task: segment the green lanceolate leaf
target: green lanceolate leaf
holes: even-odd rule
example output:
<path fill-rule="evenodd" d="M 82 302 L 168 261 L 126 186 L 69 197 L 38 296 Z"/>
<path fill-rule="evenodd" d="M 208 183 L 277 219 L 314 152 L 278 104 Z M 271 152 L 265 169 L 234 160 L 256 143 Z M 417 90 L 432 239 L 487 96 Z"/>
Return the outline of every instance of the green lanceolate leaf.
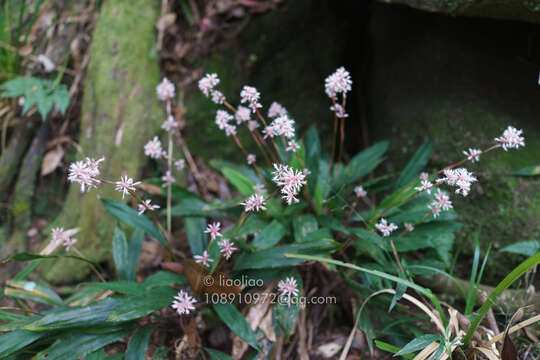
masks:
<path fill-rule="evenodd" d="M 202 255 L 203 251 L 206 250 L 208 242 L 208 235 L 204 232 L 207 226 L 206 218 L 200 217 L 184 217 L 184 225 L 190 248 L 192 255 Z"/>
<path fill-rule="evenodd" d="M 172 304 L 172 302 L 178 291 L 170 287 L 160 287 L 149 291 L 146 293 L 136 297 L 130 297 L 129 300 L 124 302 L 113 311 L 108 318 L 108 321 L 113 322 L 121 322 L 141 318 L 155 311 L 160 310 Z"/>
<path fill-rule="evenodd" d="M 128 251 L 126 271 L 126 279 L 130 281 L 134 281 L 136 277 L 137 268 L 142 250 L 142 246 L 144 242 L 144 232 L 140 229 L 136 229 L 133 233 L 130 240 L 128 247 Z"/>
<path fill-rule="evenodd" d="M 120 221 L 128 225 L 144 231 L 165 246 L 167 246 L 167 242 L 163 236 L 153 223 L 143 214 L 139 215 L 135 210 L 123 203 L 115 200 L 107 199 L 102 199 L 102 202 L 106 210 Z"/>
<path fill-rule="evenodd" d="M 127 280 L 128 264 L 128 246 L 126 237 L 124 232 L 120 228 L 116 227 L 114 231 L 113 239 L 112 243 L 113 257 L 117 273 L 118 279 L 123 280 Z"/>
<path fill-rule="evenodd" d="M 43 355 L 47 354 L 47 358 L 58 360 L 68 360 L 79 359 L 86 356 L 91 353 L 107 345 L 122 339 L 130 333 L 132 327 L 127 327 L 127 328 L 112 332 L 103 334 L 64 333 L 51 347 L 41 353 Z"/>
<path fill-rule="evenodd" d="M 426 165 L 433 151 L 434 147 L 434 141 L 430 139 L 420 147 L 409 161 L 406 166 L 401 173 L 396 183 L 395 187 L 399 188 L 407 184 L 413 180 L 417 178 L 421 171 Z"/>
<path fill-rule="evenodd" d="M 31 281 L 24 281 L 10 280 L 12 281 L 7 281 L 4 293 L 7 296 L 15 298 L 20 298 L 51 305 L 63 305 L 63 301 L 53 290 L 49 288 Z"/>
<path fill-rule="evenodd" d="M 183 276 L 179 275 L 166 271 L 159 271 L 154 274 L 146 278 L 142 284 L 144 286 L 145 290 L 149 290 L 155 287 L 168 286 L 188 284 L 187 279 Z"/>
<path fill-rule="evenodd" d="M 258 350 L 256 335 L 255 334 L 246 320 L 240 311 L 233 305 L 230 303 L 227 302 L 223 303 L 215 303 L 213 306 L 214 309 L 223 322 L 227 325 L 232 332 L 243 340 L 255 349 Z"/>
<path fill-rule="evenodd" d="M 128 346 L 127 352 L 126 353 L 125 360 L 142 360 L 146 359 L 146 355 L 150 336 L 151 329 L 150 326 L 143 326 L 137 330 L 130 340 Z"/>
<path fill-rule="evenodd" d="M 259 234 L 257 234 L 253 240 L 252 245 L 258 248 L 263 249 L 270 248 L 277 244 L 284 236 L 286 231 L 279 221 L 275 220 L 261 230 Z"/>
<path fill-rule="evenodd" d="M 318 224 L 317 220 L 314 215 L 310 214 L 305 215 L 297 216 L 293 218 L 293 225 L 295 242 L 302 242 L 309 241 L 309 237 L 308 235 L 318 229 Z"/>
<path fill-rule="evenodd" d="M 0 336 L 0 358 L 4 359 L 22 349 L 28 345 L 47 335 L 46 333 L 34 332 L 22 329 L 9 332 Z"/>
<path fill-rule="evenodd" d="M 241 173 L 226 167 L 222 169 L 223 175 L 227 178 L 232 185 L 236 187 L 239 192 L 245 195 L 249 195 L 253 193 L 253 188 L 256 184 L 256 183 Z"/>
<path fill-rule="evenodd" d="M 382 141 L 358 153 L 347 165 L 339 182 L 337 182 L 341 185 L 349 184 L 368 174 L 378 166 L 382 161 L 382 157 L 386 151 L 389 145 L 388 141 Z"/>
<path fill-rule="evenodd" d="M 247 269 L 252 269 L 273 268 L 294 266 L 299 264 L 304 260 L 284 257 L 285 254 L 315 254 L 323 256 L 327 255 L 338 249 L 341 245 L 331 239 L 325 239 L 321 240 L 316 240 L 303 243 L 299 243 L 279 246 L 250 253 L 242 253 L 237 260 L 234 269 L 236 271 Z"/>
<path fill-rule="evenodd" d="M 226 354 L 216 350 L 208 348 L 204 348 L 205 350 L 208 354 L 210 358 L 210 360 L 233 360 L 233 358 Z"/>
<path fill-rule="evenodd" d="M 393 355 L 396 356 L 403 354 L 408 354 L 419 350 L 424 348 L 433 342 L 441 340 L 441 336 L 432 334 L 428 334 L 416 338 L 411 341 L 404 346 L 401 350 Z"/>
<path fill-rule="evenodd" d="M 499 251 L 514 253 L 526 256 L 531 256 L 540 251 L 540 241 L 536 240 L 529 241 L 525 241 L 516 243 L 508 246 Z"/>

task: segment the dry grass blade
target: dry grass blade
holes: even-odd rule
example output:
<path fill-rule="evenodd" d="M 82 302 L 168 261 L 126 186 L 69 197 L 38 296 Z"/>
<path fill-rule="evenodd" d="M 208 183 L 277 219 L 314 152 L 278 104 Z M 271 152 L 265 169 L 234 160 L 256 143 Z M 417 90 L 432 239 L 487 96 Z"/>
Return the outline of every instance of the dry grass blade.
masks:
<path fill-rule="evenodd" d="M 508 329 L 508 334 L 511 334 L 525 327 L 540 321 L 540 315 L 537 315 L 520 323 Z M 487 344 L 488 346 L 496 342 L 498 342 L 504 339 L 504 333 L 501 333 L 490 340 Z"/>
<path fill-rule="evenodd" d="M 372 298 L 383 293 L 394 294 L 397 292 L 392 289 L 383 289 L 372 294 L 363 302 L 361 307 L 357 315 L 354 326 L 351 332 L 340 356 L 340 360 L 345 360 L 350 349 L 362 311 L 367 302 Z M 428 315 L 435 324 L 443 336 L 446 337 L 446 332 L 442 321 L 438 318 L 436 314 L 420 301 L 413 297 L 407 294 L 403 294 L 403 298 L 409 301 L 415 305 Z"/>
<path fill-rule="evenodd" d="M 428 358 L 433 353 L 437 350 L 440 345 L 438 342 L 433 342 L 430 344 L 417 354 L 413 360 L 424 360 Z"/>
<path fill-rule="evenodd" d="M 493 352 L 493 351 L 487 348 L 481 347 L 474 347 L 474 349 L 480 352 L 490 360 L 500 360 Z"/>

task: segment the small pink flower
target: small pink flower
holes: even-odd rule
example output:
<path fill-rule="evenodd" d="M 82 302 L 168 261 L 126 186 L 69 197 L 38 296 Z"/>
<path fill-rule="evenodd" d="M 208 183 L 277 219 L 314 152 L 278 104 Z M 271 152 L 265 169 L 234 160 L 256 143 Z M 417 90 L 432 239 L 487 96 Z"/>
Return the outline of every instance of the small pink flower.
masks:
<path fill-rule="evenodd" d="M 354 188 L 354 191 L 357 197 L 363 197 L 367 196 L 367 193 L 363 187 L 359 185 Z"/>
<path fill-rule="evenodd" d="M 155 159 L 159 159 L 162 157 L 163 153 L 161 142 L 159 140 L 157 136 L 156 136 L 144 146 L 144 153 L 151 158 Z"/>
<path fill-rule="evenodd" d="M 408 232 L 412 232 L 414 230 L 414 226 L 413 225 L 409 223 L 405 223 L 404 226 L 406 231 Z"/>
<path fill-rule="evenodd" d="M 249 122 L 251 117 L 251 112 L 249 108 L 240 105 L 237 110 L 235 114 L 235 118 L 237 122 L 238 125 L 245 122 Z"/>
<path fill-rule="evenodd" d="M 216 104 L 222 104 L 224 103 L 226 99 L 224 95 L 224 94 L 217 90 L 213 90 L 211 93 L 211 100 Z"/>
<path fill-rule="evenodd" d="M 248 123 L 248 129 L 252 132 L 259 127 L 259 123 L 255 120 L 250 120 Z"/>
<path fill-rule="evenodd" d="M 134 187 L 142 182 L 134 182 L 132 178 L 130 178 L 126 175 L 123 176 L 122 175 L 120 181 L 115 182 L 116 185 L 115 188 L 117 191 L 122 192 L 122 198 L 131 191 L 135 191 L 137 189 Z"/>
<path fill-rule="evenodd" d="M 221 223 L 219 222 L 215 222 L 211 224 L 208 224 L 206 230 L 203 232 L 208 233 L 209 233 L 212 241 L 215 240 L 216 237 L 222 237 L 222 234 L 219 232 L 221 228 Z"/>
<path fill-rule="evenodd" d="M 223 130 L 229 125 L 228 122 L 233 119 L 233 116 L 228 113 L 227 111 L 223 110 L 218 110 L 216 113 L 215 122 L 220 130 Z"/>
<path fill-rule="evenodd" d="M 237 131 L 236 126 L 228 124 L 224 128 L 226 136 L 236 135 Z"/>
<path fill-rule="evenodd" d="M 419 187 L 415 187 L 415 190 L 419 192 L 425 191 L 429 194 L 431 193 L 431 189 L 433 186 L 433 185 L 430 181 L 426 180 L 422 180 L 421 182 L 421 186 Z"/>
<path fill-rule="evenodd" d="M 179 128 L 179 123 L 176 121 L 174 119 L 172 115 L 170 115 L 166 118 L 168 119 L 162 124 L 161 128 L 168 132 L 169 132 L 175 129 Z"/>
<path fill-rule="evenodd" d="M 471 184 L 477 181 L 477 178 L 473 176 L 473 173 L 464 168 L 460 168 L 456 169 L 447 169 L 443 171 L 444 177 L 437 179 L 437 183 L 445 183 L 451 186 L 455 186 L 458 188 L 455 192 L 464 196 L 467 196 L 470 191 Z"/>
<path fill-rule="evenodd" d="M 100 174 L 99 168 L 99 164 L 105 160 L 105 158 L 101 158 L 97 160 L 89 158 L 86 158 L 85 161 L 78 161 L 70 165 L 68 176 L 68 181 L 73 182 L 79 183 L 82 193 L 96 187 L 101 181 L 98 177 Z"/>
<path fill-rule="evenodd" d="M 240 204 L 245 206 L 244 212 L 255 211 L 266 210 L 264 197 L 259 194 L 254 194 L 249 197 L 243 202 Z"/>
<path fill-rule="evenodd" d="M 189 296 L 187 292 L 180 290 L 177 296 L 173 297 L 175 299 L 172 304 L 172 308 L 176 310 L 179 315 L 188 314 L 189 314 L 191 310 L 195 310 L 194 303 L 198 302 L 194 298 L 190 296 Z"/>
<path fill-rule="evenodd" d="M 293 295 L 298 297 L 299 293 L 297 282 L 295 278 L 291 277 L 288 277 L 284 280 L 280 280 L 278 283 L 278 290 L 280 293 L 280 297 L 282 298 L 286 298 L 286 301 L 289 307 L 291 304 L 291 298 Z"/>
<path fill-rule="evenodd" d="M 429 177 L 429 174 L 426 172 L 422 172 L 419 177 L 421 181 L 427 181 Z"/>
<path fill-rule="evenodd" d="M 165 175 L 163 176 L 162 176 L 161 180 L 164 181 L 164 184 L 162 184 L 162 187 L 166 187 L 175 182 L 175 178 L 171 175 L 170 171 L 167 171 Z"/>
<path fill-rule="evenodd" d="M 256 156 L 253 154 L 249 154 L 247 157 L 247 161 L 248 165 L 251 165 L 255 163 L 256 161 Z"/>
<path fill-rule="evenodd" d="M 331 105 L 330 110 L 336 114 L 337 118 L 346 118 L 350 115 L 348 115 L 340 104 L 336 104 L 332 106 Z"/>
<path fill-rule="evenodd" d="M 287 114 L 287 110 L 280 104 L 276 102 L 273 102 L 270 106 L 268 112 L 268 116 L 269 118 L 273 118 L 278 116 L 282 116 Z"/>
<path fill-rule="evenodd" d="M 200 255 L 196 255 L 194 256 L 195 262 L 200 263 L 206 266 L 209 266 L 209 263 L 214 261 L 213 260 L 209 258 L 209 255 L 207 251 L 205 249 L 202 256 Z"/>
<path fill-rule="evenodd" d="M 441 209 L 439 205 L 435 202 L 431 203 L 433 204 L 428 205 L 428 207 L 431 211 L 434 217 L 435 218 L 436 218 L 440 215 Z"/>
<path fill-rule="evenodd" d="M 380 223 L 376 224 L 375 226 L 378 231 L 381 232 L 384 237 L 388 237 L 394 231 L 398 229 L 397 225 L 393 223 L 387 223 L 387 219 L 381 218 Z"/>
<path fill-rule="evenodd" d="M 512 126 L 508 126 L 508 127 L 503 133 L 501 137 L 495 138 L 495 141 L 502 145 L 502 147 L 506 152 L 509 148 L 513 148 L 517 149 L 525 146 L 524 137 L 520 136 L 523 132 L 522 130 L 518 130 Z"/>
<path fill-rule="evenodd" d="M 452 202 L 449 199 L 448 195 L 439 189 L 438 189 L 436 194 L 435 195 L 436 200 L 432 204 L 434 207 L 435 205 L 440 209 L 446 211 L 452 208 L 453 208 Z"/>
<path fill-rule="evenodd" d="M 352 81 L 349 73 L 344 67 L 340 67 L 332 74 L 328 76 L 325 80 L 325 91 L 327 95 L 331 98 L 335 98 L 337 94 L 342 93 L 345 97 L 347 92 L 351 90 Z"/>
<path fill-rule="evenodd" d="M 249 109 L 250 107 L 252 111 L 254 114 L 257 110 L 257 109 L 262 107 L 262 106 L 259 102 L 260 98 L 260 94 L 255 87 L 248 86 L 244 86 L 242 90 L 240 95 L 241 97 L 241 103 L 248 103 Z"/>
<path fill-rule="evenodd" d="M 473 149 L 471 148 L 467 151 L 463 151 L 463 154 L 468 157 L 466 158 L 470 161 L 474 163 L 480 160 L 480 156 L 482 153 L 483 152 L 479 149 Z"/>
<path fill-rule="evenodd" d="M 276 129 L 272 126 L 268 126 L 264 128 L 262 132 L 264 134 L 263 139 L 265 139 L 268 137 L 274 137 L 278 134 L 277 133 Z"/>
<path fill-rule="evenodd" d="M 290 119 L 286 114 L 275 119 L 270 126 L 271 126 L 276 135 L 282 135 L 290 139 L 294 137 L 295 131 L 294 124 L 294 120 Z"/>
<path fill-rule="evenodd" d="M 220 80 L 217 75 L 218 74 L 212 73 L 214 74 L 207 74 L 202 78 L 199 80 L 198 84 L 199 88 L 203 93 L 204 95 L 208 97 L 215 86 L 219 84 Z"/>
<path fill-rule="evenodd" d="M 143 203 L 139 204 L 138 203 L 138 208 L 139 212 L 138 215 L 139 215 L 143 214 L 146 210 L 155 211 L 153 210 L 158 209 L 161 207 L 158 205 L 153 205 L 151 204 L 151 200 L 147 199 L 149 200 L 144 200 Z"/>
<path fill-rule="evenodd" d="M 231 256 L 234 251 L 239 250 L 233 246 L 234 244 L 227 239 L 223 239 L 222 241 L 218 242 L 218 244 L 221 250 L 220 251 L 224 256 L 226 260 L 229 260 Z"/>
<path fill-rule="evenodd" d="M 178 170 L 183 170 L 185 167 L 185 161 L 184 159 L 181 159 L 177 160 L 174 164 Z"/>
<path fill-rule="evenodd" d="M 300 147 L 294 140 L 290 140 L 288 143 L 288 148 L 287 146 L 286 151 L 290 151 L 295 152 L 299 149 L 300 149 Z"/>
<path fill-rule="evenodd" d="M 156 87 L 156 90 L 157 96 L 161 101 L 165 101 L 171 99 L 175 96 L 175 90 L 174 86 L 167 78 L 163 78 L 162 82 Z"/>

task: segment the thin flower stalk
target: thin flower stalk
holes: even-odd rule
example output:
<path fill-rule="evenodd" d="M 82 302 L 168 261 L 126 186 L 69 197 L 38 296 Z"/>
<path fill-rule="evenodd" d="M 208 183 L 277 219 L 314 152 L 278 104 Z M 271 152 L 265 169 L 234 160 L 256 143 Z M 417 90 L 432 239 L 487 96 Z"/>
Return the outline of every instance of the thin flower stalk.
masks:
<path fill-rule="evenodd" d="M 330 174 L 335 156 L 336 146 L 336 142 L 338 126 L 338 122 L 337 111 L 334 111 L 334 127 L 332 143 L 332 149 L 331 153 L 330 162 L 328 169 L 328 174 Z M 335 100 L 333 97 L 332 100 L 335 109 L 336 104 Z"/>
<path fill-rule="evenodd" d="M 340 127 L 340 148 L 338 158 L 338 162 L 341 162 L 344 150 L 345 129 L 345 117 L 343 117 L 339 120 L 341 120 Z M 342 101 L 342 109 L 345 109 L 346 101 L 346 96 L 343 96 Z M 337 111 L 334 113 L 337 114 Z"/>
<path fill-rule="evenodd" d="M 91 262 L 88 262 L 93 272 L 97 275 L 101 282 L 106 282 L 106 281 L 99 271 L 96 268 Z M 76 247 L 75 245 L 72 245 L 71 248 L 80 258 L 88 260 Z"/>
<path fill-rule="evenodd" d="M 264 156 L 268 166 L 271 167 L 272 162 L 268 156 L 267 151 L 263 148 L 263 144 L 267 145 L 263 138 L 262 137 L 259 131 L 256 129 L 252 131 L 249 127 L 247 123 L 247 122 L 244 123 L 254 141 L 257 145 L 263 155 Z M 223 103 L 231 112 L 236 113 L 237 109 L 233 106 L 226 100 L 224 100 Z"/>
<path fill-rule="evenodd" d="M 266 129 L 268 126 L 264 118 L 260 112 L 258 108 L 256 111 L 256 114 L 263 124 Z M 277 154 L 277 156 L 280 160 L 281 158 L 280 153 L 278 148 L 272 136 L 270 139 Z"/>
<path fill-rule="evenodd" d="M 241 143 L 237 136 L 235 134 L 231 134 L 232 137 L 237 145 L 242 151 L 247 158 L 250 155 Z M 254 169 L 261 180 L 266 186 L 267 184 L 267 183 L 259 169 L 255 161 L 251 165 Z"/>

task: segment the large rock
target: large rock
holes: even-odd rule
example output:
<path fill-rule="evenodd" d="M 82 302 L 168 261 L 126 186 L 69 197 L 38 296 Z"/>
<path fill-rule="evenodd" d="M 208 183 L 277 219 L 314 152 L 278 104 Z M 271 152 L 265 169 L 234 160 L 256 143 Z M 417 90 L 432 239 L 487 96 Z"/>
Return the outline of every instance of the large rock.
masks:
<path fill-rule="evenodd" d="M 467 255 L 473 250 L 472 232 L 478 232 L 484 251 L 491 243 L 490 267 L 484 276 L 490 281 L 499 279 L 522 259 L 497 252 L 501 247 L 520 240 L 538 239 L 540 232 L 540 182 L 538 178 L 521 178 L 510 176 L 511 172 L 527 166 L 540 164 L 540 109 L 538 77 L 538 62 L 540 51 L 540 42 L 534 40 L 532 25 L 482 19 L 456 18 L 422 12 L 405 7 L 377 4 L 373 9 L 370 25 L 372 55 L 369 98 L 370 126 L 376 138 L 393 140 L 388 163 L 394 166 L 390 170 L 398 171 L 421 143 L 431 136 L 436 144 L 431 169 L 437 169 L 463 158 L 462 151 L 469 148 L 485 148 L 493 144 L 493 138 L 500 135 L 509 124 L 523 129 L 527 146 L 519 150 L 497 150 L 483 156 L 479 164 L 465 164 L 480 178 L 469 197 L 451 196 L 465 226 L 459 234 Z M 462 260 L 472 257 L 462 256 L 460 262 L 464 275 L 471 267 Z"/>
<path fill-rule="evenodd" d="M 422 10 L 447 14 L 472 17 L 485 17 L 498 19 L 517 20 L 540 23 L 540 1 L 536 0 L 441 0 L 378 0 L 385 3 L 404 4 Z"/>

